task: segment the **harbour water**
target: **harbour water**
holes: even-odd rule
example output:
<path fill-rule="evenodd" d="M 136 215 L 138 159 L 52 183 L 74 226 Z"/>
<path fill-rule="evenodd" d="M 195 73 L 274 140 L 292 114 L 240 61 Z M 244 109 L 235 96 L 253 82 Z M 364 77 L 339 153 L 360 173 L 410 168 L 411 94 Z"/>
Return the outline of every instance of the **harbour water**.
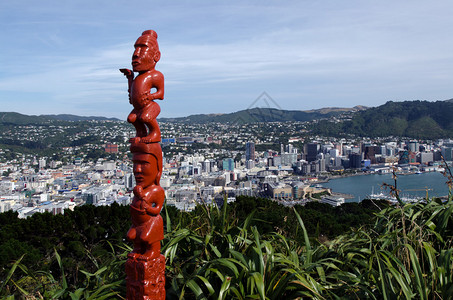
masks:
<path fill-rule="evenodd" d="M 332 179 L 328 182 L 321 185 L 324 187 L 331 188 L 333 192 L 348 194 L 355 196 L 351 199 L 346 199 L 346 202 L 357 202 L 363 200 L 373 192 L 377 194 L 381 192 L 388 195 L 390 190 L 382 187 L 383 183 L 394 184 L 394 180 L 392 178 L 392 174 L 386 174 L 382 175 L 376 174 L 372 174 L 368 175 L 364 175 L 347 177 Z M 435 196 L 439 197 L 448 195 L 448 187 L 446 183 L 447 178 L 438 172 L 428 172 L 428 173 L 405 175 L 397 175 L 397 188 L 401 191 L 399 195 L 410 197 L 426 197 L 426 191 L 428 188 L 428 196 L 431 197 Z"/>

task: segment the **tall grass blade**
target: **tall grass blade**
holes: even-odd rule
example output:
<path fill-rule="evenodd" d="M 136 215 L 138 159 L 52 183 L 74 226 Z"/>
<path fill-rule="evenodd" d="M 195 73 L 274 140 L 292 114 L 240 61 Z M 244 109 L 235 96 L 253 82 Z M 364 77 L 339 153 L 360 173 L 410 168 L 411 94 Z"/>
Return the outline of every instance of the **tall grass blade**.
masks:
<path fill-rule="evenodd" d="M 0 292 L 3 291 L 3 290 L 8 282 L 9 282 L 12 276 L 22 260 L 24 258 L 25 254 L 24 254 L 16 261 L 14 263 L 8 273 L 7 276 L 3 282 L 1 287 L 0 288 Z"/>
<path fill-rule="evenodd" d="M 221 286 L 218 299 L 220 300 L 227 299 L 226 297 L 228 293 L 229 288 L 231 284 L 231 279 L 230 277 L 226 277 Z"/>
<path fill-rule="evenodd" d="M 171 232 L 171 221 L 168 213 L 167 206 L 167 201 L 164 202 L 164 206 L 166 217 L 166 231 L 167 233 Z"/>
<path fill-rule="evenodd" d="M 417 290 L 418 290 L 420 299 L 428 299 L 426 283 L 420 266 L 419 260 L 412 246 L 408 245 L 405 245 L 409 251 L 410 258 L 412 267 L 413 267 L 414 277 Z"/>
<path fill-rule="evenodd" d="M 55 255 L 56 258 L 60 269 L 62 281 L 62 285 L 63 289 L 67 289 L 68 286 L 67 283 L 64 271 L 64 268 L 62 263 L 61 258 L 56 249 L 54 249 Z"/>
<path fill-rule="evenodd" d="M 203 296 L 203 291 L 197 283 L 192 279 L 193 280 L 189 280 L 186 285 L 190 288 L 190 289 L 195 295 L 197 300 L 198 299 L 207 299 L 207 298 Z"/>
<path fill-rule="evenodd" d="M 312 262 L 312 251 L 310 242 L 307 231 L 306 229 L 303 221 L 299 214 L 298 214 L 296 209 L 293 206 L 293 209 L 295 213 L 299 223 L 303 231 L 305 244 L 306 250 L 306 262 L 307 264 L 311 264 Z"/>
<path fill-rule="evenodd" d="M 263 275 L 257 272 L 254 272 L 252 275 L 255 282 L 255 285 L 257 289 L 261 300 L 265 300 L 265 296 L 264 281 Z"/>
<path fill-rule="evenodd" d="M 203 282 L 208 290 L 210 294 L 210 296 L 214 295 L 215 293 L 215 291 L 213 287 L 209 281 L 209 280 L 202 276 L 198 275 L 196 277 L 203 281 Z"/>

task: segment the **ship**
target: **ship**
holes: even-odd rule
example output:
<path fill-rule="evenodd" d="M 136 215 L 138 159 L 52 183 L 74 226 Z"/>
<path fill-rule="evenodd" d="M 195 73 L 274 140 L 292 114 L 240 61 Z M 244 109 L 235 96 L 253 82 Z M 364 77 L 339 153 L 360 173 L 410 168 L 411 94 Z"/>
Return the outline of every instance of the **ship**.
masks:
<path fill-rule="evenodd" d="M 381 191 L 380 193 L 374 193 L 374 189 L 373 189 L 371 194 L 366 197 L 366 199 L 375 200 L 386 200 L 392 203 L 399 203 L 398 199 L 394 196 L 389 194 L 385 194 Z M 415 203 L 419 202 L 423 200 L 423 198 L 409 195 L 402 195 L 398 198 L 404 203 Z"/>
<path fill-rule="evenodd" d="M 322 197 L 320 202 L 323 203 L 329 204 L 333 206 L 339 206 L 345 203 L 345 198 L 341 197 L 340 197 L 329 195 Z"/>

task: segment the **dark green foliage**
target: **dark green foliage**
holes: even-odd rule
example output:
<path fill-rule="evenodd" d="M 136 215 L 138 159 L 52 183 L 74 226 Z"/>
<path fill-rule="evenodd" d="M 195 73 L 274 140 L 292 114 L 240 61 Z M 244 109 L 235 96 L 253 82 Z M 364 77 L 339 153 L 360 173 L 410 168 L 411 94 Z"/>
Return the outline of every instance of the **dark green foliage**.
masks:
<path fill-rule="evenodd" d="M 99 120 L 119 121 L 119 119 L 115 118 L 110 118 L 98 116 L 86 116 L 88 117 L 68 114 L 59 114 L 57 115 L 41 115 L 41 117 L 43 117 L 56 120 L 65 121 L 79 122 L 80 121 Z"/>
<path fill-rule="evenodd" d="M 353 134 L 359 136 L 375 137 L 384 136 L 403 136 L 415 138 L 420 138 L 433 139 L 445 137 L 451 137 L 453 134 L 453 119 L 449 116 L 453 115 L 453 103 L 449 101 L 439 101 L 435 102 L 421 101 L 414 101 L 394 102 L 390 101 L 385 104 L 380 106 L 355 113 L 350 121 L 346 121 L 337 123 L 326 121 L 321 121 L 312 127 L 313 133 L 322 134 L 329 136 L 337 136 L 347 134 Z"/>
<path fill-rule="evenodd" d="M 452 248 L 453 228 L 453 202 L 451 198 L 448 202 L 432 201 L 393 207 L 381 203 L 365 202 L 363 207 L 373 207 L 378 210 L 374 223 L 347 232 L 329 241 L 310 238 L 309 219 L 298 214 L 298 210 L 291 211 L 300 235 L 296 240 L 275 232 L 261 233 L 262 223 L 258 222 L 256 226 L 252 225 L 256 212 L 251 214 L 243 223 L 236 226 L 221 226 L 230 222 L 223 212 L 211 207 L 206 207 L 197 213 L 205 216 L 199 220 L 208 220 L 205 226 L 185 228 L 177 227 L 167 234 L 163 249 L 169 262 L 167 288 L 167 293 L 173 297 L 181 297 L 186 299 L 294 299 L 302 297 L 320 299 L 394 299 L 405 298 L 428 299 L 450 299 L 453 295 L 453 252 Z M 317 206 L 319 215 L 312 217 L 319 219 L 333 213 L 358 215 L 363 208 L 356 205 L 347 205 L 338 211 L 330 206 Z M 257 199 L 249 199 L 241 204 L 260 206 L 261 202 Z M 192 224 L 200 225 L 196 219 Z"/>
<path fill-rule="evenodd" d="M 124 122 L 102 121 L 97 121 L 95 117 L 82 117 L 78 118 L 74 116 L 68 118 L 64 117 L 32 116 L 23 115 L 15 113 L 0 113 L 0 132 L 4 132 L 0 139 L 0 148 L 10 150 L 2 155 L 2 160 L 6 161 L 14 159 L 16 153 L 30 154 L 51 157 L 53 159 L 64 158 L 59 154 L 55 154 L 55 149 L 59 149 L 63 147 L 78 146 L 96 145 L 98 149 L 88 148 L 81 148 L 79 152 L 85 152 L 90 153 L 96 151 L 92 158 L 95 159 L 109 156 L 105 152 L 102 146 L 106 141 L 116 143 L 123 142 L 123 137 L 118 136 L 112 128 L 116 126 L 126 126 Z M 101 130 L 107 134 L 100 140 L 97 130 Z M 107 118 L 97 118 L 104 121 Z M 23 139 L 22 136 L 27 136 L 27 139 Z M 73 119 L 77 121 L 67 121 Z M 39 136 L 35 135 L 39 131 Z"/>
<path fill-rule="evenodd" d="M 297 211 L 305 221 L 305 225 L 310 236 L 324 235 L 322 236 L 334 237 L 344 233 L 353 227 L 358 227 L 370 223 L 379 207 L 375 205 L 371 206 L 367 202 L 359 203 L 349 203 L 345 204 L 340 207 L 333 207 L 329 205 L 316 202 L 311 202 L 304 206 L 296 206 Z M 290 237 L 295 238 L 297 223 L 296 218 L 290 209 L 268 199 L 240 196 L 235 203 L 231 203 L 231 208 L 240 223 L 244 221 L 248 215 L 254 212 L 254 220 L 251 225 L 257 225 L 259 233 L 281 232 Z"/>
<path fill-rule="evenodd" d="M 92 116 L 88 117 L 78 116 L 66 114 L 54 115 L 42 115 L 38 116 L 34 115 L 31 116 L 13 112 L 0 112 L 0 123 L 4 124 L 23 125 L 35 125 L 52 124 L 57 123 L 54 121 L 68 121 L 75 122 L 79 121 L 98 120 L 108 120 L 119 121 L 115 118 L 97 117 Z"/>
<path fill-rule="evenodd" d="M 297 111 L 283 110 L 272 108 L 263 108 L 255 107 L 249 109 L 227 114 L 202 114 L 179 118 L 160 118 L 159 121 L 166 122 L 198 123 L 205 123 L 214 122 L 239 124 L 261 122 L 276 122 L 299 121 L 304 122 L 338 115 L 348 109 L 334 109 L 336 108 L 322 110 L 302 111 Z"/>
<path fill-rule="evenodd" d="M 81 146 L 87 144 L 93 144 L 99 141 L 99 137 L 98 136 L 90 135 L 91 136 L 86 136 L 75 140 L 70 143 L 70 146 Z"/>
<path fill-rule="evenodd" d="M 58 273 L 59 267 L 57 263 L 49 261 L 55 248 L 63 258 L 62 263 L 66 271 L 67 280 L 70 285 L 77 284 L 77 270 L 82 269 L 93 272 L 95 267 L 87 253 L 95 257 L 103 257 L 111 250 L 105 240 L 118 244 L 123 243 L 125 235 L 130 225 L 129 208 L 115 204 L 109 207 L 97 207 L 90 205 L 76 207 L 74 211 L 66 210 L 64 215 L 52 215 L 48 213 L 37 213 L 27 219 L 17 219 L 17 213 L 7 212 L 0 214 L 0 276 L 4 276 L 8 269 L 7 265 L 25 255 L 22 261 L 31 270 L 53 271 Z M 276 231 L 291 237 L 301 239 L 301 233 L 297 231 L 297 222 L 290 208 L 279 205 L 271 200 L 251 197 L 239 197 L 235 203 L 225 206 L 223 211 L 228 217 L 228 226 L 244 223 L 247 218 L 254 212 L 254 218 L 249 221 L 251 225 L 256 225 L 261 235 Z M 363 209 L 360 204 L 350 204 L 341 209 L 341 213 L 327 205 L 313 203 L 304 208 L 299 206 L 298 211 L 306 220 L 306 225 L 311 236 L 322 234 L 332 237 L 345 232 L 352 226 L 358 226 L 370 222 L 374 208 Z M 181 212 L 173 207 L 166 207 L 163 213 L 165 220 L 167 215 L 173 226 L 194 230 L 198 228 L 206 228 L 206 233 L 212 230 L 208 225 L 226 229 L 223 219 L 218 217 L 206 219 L 205 207 L 199 205 L 193 212 L 187 213 Z M 220 247 L 223 241 L 216 239 L 216 235 L 212 233 L 212 242 Z M 349 207 L 355 207 L 354 215 L 348 213 Z M 188 255 L 193 250 L 190 246 L 187 250 Z M 165 231 L 169 230 L 166 222 Z M 358 219 L 358 211 L 362 213 Z"/>
<path fill-rule="evenodd" d="M 16 213 L 8 212 L 0 214 L 0 278 L 5 275 L 7 264 L 25 255 L 22 261 L 32 271 L 37 270 L 58 272 L 58 266 L 49 262 L 55 248 L 63 258 L 63 263 L 68 274 L 68 282 L 75 285 L 78 269 L 82 268 L 87 271 L 96 269 L 91 258 L 87 256 L 87 252 L 96 257 L 102 257 L 110 247 L 105 241 L 110 241 L 116 244 L 123 243 L 125 234 L 130 226 L 129 208 L 125 206 L 113 205 L 106 207 L 96 207 L 89 205 L 76 207 L 74 211 L 66 210 L 64 215 L 52 215 L 48 213 L 37 213 L 27 219 L 18 219 Z"/>
<path fill-rule="evenodd" d="M 162 213 L 166 225 L 162 251 L 166 257 L 166 291 L 169 299 L 295 299 L 305 298 L 326 299 L 394 299 L 405 298 L 428 299 L 451 299 L 453 295 L 453 198 L 444 204 L 437 200 L 399 206 L 389 206 L 383 202 L 365 201 L 361 203 L 348 203 L 336 208 L 318 203 L 311 203 L 303 207 L 287 208 L 265 199 L 240 197 L 236 203 L 218 208 L 214 206 L 198 206 L 192 213 L 179 212 L 173 207 L 165 207 Z M 16 229 L 24 235 L 34 230 L 36 235 L 60 236 L 60 240 L 52 240 L 53 244 L 36 269 L 32 262 L 24 262 L 28 254 L 18 256 L 11 264 L 3 263 L 0 284 L 0 297 L 9 295 L 69 299 L 108 299 L 125 297 L 124 263 L 131 248 L 124 245 L 121 238 L 127 230 L 129 221 L 128 208 L 116 206 L 110 207 L 83 206 L 62 216 L 41 215 L 25 220 L 13 219 L 14 214 L 0 215 L 0 220 L 8 222 L 9 229 Z M 26 240 L 15 240 L 10 237 L 10 246 L 3 249 L 26 247 Z M 337 232 L 342 234 L 325 237 L 321 232 Z M 100 232 L 112 234 L 111 244 Z M 2 236 L 8 238 L 6 234 L 1 226 Z"/>
<path fill-rule="evenodd" d="M 6 125 L 45 125 L 52 124 L 54 121 L 46 117 L 40 116 L 32 116 L 24 115 L 19 113 L 11 112 L 0 112 L 0 116 L 1 124 Z"/>

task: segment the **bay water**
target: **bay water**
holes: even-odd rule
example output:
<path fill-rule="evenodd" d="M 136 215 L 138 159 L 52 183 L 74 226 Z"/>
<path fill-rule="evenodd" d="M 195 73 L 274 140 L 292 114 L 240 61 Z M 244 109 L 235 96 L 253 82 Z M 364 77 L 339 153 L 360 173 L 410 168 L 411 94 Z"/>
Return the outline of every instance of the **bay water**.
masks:
<path fill-rule="evenodd" d="M 392 178 L 392 174 L 385 174 L 381 175 L 377 174 L 370 174 L 368 175 L 362 175 L 338 178 L 329 180 L 329 182 L 321 184 L 323 187 L 330 188 L 335 192 L 349 194 L 355 197 L 352 199 L 345 199 L 345 202 L 358 202 L 364 199 L 372 193 L 377 194 L 381 192 L 388 196 L 391 189 L 382 187 L 383 183 L 394 184 L 394 180 Z M 436 172 L 426 172 L 428 173 L 405 175 L 397 175 L 397 188 L 401 191 L 400 196 L 417 197 L 426 197 L 426 191 L 428 188 L 428 195 L 430 198 L 434 196 L 439 197 L 448 195 L 449 189 L 446 183 L 447 179 L 442 173 Z"/>

